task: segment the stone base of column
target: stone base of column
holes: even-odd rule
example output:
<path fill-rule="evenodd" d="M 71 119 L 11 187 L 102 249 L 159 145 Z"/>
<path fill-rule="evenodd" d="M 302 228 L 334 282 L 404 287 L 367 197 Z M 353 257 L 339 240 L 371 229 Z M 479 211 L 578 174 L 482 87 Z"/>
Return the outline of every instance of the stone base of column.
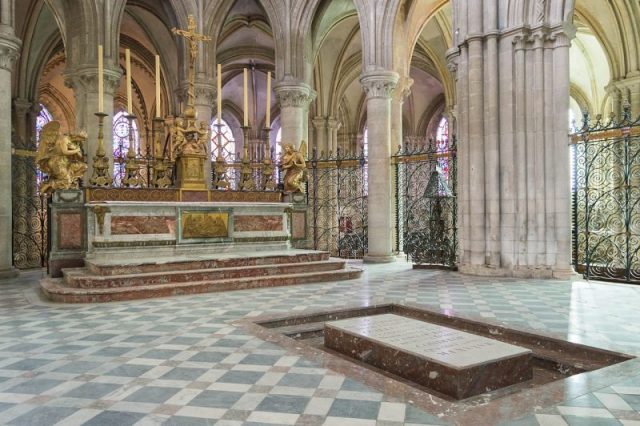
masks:
<path fill-rule="evenodd" d="M 363 257 L 363 262 L 366 263 L 392 263 L 396 261 L 396 256 L 392 255 L 370 255 L 368 254 Z"/>
<path fill-rule="evenodd" d="M 471 265 L 467 264 L 458 266 L 458 271 L 464 274 L 482 276 L 508 277 L 525 278 L 550 279 L 574 279 L 580 277 L 571 269 L 560 269 L 546 266 L 534 267 L 519 266 L 512 268 L 494 268 L 483 265 Z"/>
<path fill-rule="evenodd" d="M 5 279 L 13 278 L 18 276 L 20 274 L 19 273 L 18 269 L 12 267 L 8 269 L 0 269 L 0 280 Z"/>

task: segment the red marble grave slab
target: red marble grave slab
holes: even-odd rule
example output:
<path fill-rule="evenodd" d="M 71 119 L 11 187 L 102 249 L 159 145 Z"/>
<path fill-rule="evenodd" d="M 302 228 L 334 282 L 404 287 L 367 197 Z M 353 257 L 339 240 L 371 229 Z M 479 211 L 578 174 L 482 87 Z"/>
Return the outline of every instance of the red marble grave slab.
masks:
<path fill-rule="evenodd" d="M 82 217 L 80 213 L 75 212 L 73 213 L 58 213 L 58 249 L 82 249 Z"/>
<path fill-rule="evenodd" d="M 326 347 L 457 399 L 462 399 L 531 379 L 533 375 L 531 360 L 533 353 L 528 349 L 465 332 L 392 314 L 384 314 L 325 323 L 324 342 Z"/>
<path fill-rule="evenodd" d="M 279 231 L 283 230 L 283 221 L 281 215 L 238 215 L 234 217 L 234 231 L 239 232 L 262 231 Z"/>
<path fill-rule="evenodd" d="M 111 235 L 128 235 L 151 234 L 175 234 L 175 217 L 171 216 L 111 216 Z"/>

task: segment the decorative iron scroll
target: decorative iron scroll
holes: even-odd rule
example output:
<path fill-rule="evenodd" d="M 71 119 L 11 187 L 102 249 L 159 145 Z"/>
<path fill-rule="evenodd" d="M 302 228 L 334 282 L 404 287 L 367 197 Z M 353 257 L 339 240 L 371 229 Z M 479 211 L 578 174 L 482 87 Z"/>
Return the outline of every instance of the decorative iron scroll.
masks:
<path fill-rule="evenodd" d="M 403 252 L 417 265 L 452 268 L 457 265 L 457 238 L 456 155 L 455 138 L 450 146 L 447 141 L 438 142 L 428 141 L 415 148 L 407 146 L 399 150 L 393 158 L 396 175 L 396 249 Z"/>
<path fill-rule="evenodd" d="M 307 191 L 309 200 L 311 216 L 310 223 L 314 249 L 328 251 L 334 256 L 345 258 L 362 258 L 367 252 L 367 228 L 368 224 L 367 207 L 368 194 L 367 177 L 367 165 L 365 157 L 349 153 L 343 154 L 340 150 L 334 155 L 319 158 L 315 149 L 307 162 Z"/>
<path fill-rule="evenodd" d="M 620 120 L 613 116 L 604 121 L 600 115 L 593 121 L 585 113 L 582 128 L 572 135 L 572 147 L 573 263 L 577 271 L 589 278 L 636 283 L 640 282 L 640 119 L 632 121 L 630 108 L 626 105 Z"/>
<path fill-rule="evenodd" d="M 37 169 L 35 162 L 35 151 L 21 150 L 17 151 L 12 157 L 12 206 L 13 228 L 12 236 L 13 244 L 13 260 L 14 266 L 21 269 L 42 267 L 46 265 L 48 249 L 48 224 L 47 205 L 48 199 L 46 195 L 40 193 L 40 186 L 42 182 L 42 178 Z"/>

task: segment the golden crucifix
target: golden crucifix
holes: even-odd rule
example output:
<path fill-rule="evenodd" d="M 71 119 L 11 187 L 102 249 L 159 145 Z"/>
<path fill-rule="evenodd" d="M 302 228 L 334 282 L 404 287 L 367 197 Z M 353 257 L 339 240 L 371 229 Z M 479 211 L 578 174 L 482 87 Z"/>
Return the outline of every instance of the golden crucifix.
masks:
<path fill-rule="evenodd" d="M 198 50 L 198 42 L 203 41 L 210 41 L 211 37 L 196 33 L 196 23 L 193 15 L 188 15 L 188 26 L 187 30 L 183 30 L 175 28 L 171 29 L 173 33 L 186 38 L 189 44 L 189 51 L 190 55 L 189 62 L 188 85 L 188 100 L 187 105 L 193 107 L 195 104 L 195 66 Z"/>

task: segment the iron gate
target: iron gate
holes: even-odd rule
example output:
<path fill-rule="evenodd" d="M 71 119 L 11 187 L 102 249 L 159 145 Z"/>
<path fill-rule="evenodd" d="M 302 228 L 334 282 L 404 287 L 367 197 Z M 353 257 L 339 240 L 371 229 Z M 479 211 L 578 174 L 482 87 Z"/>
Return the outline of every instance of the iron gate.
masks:
<path fill-rule="evenodd" d="M 48 250 L 48 221 L 47 207 L 48 201 L 47 197 L 39 192 L 41 177 L 35 163 L 35 151 L 16 148 L 12 158 L 12 212 L 13 228 L 12 237 L 14 266 L 21 269 L 40 267 L 46 266 Z"/>
<path fill-rule="evenodd" d="M 347 258 L 362 258 L 367 252 L 367 164 L 364 155 L 343 154 L 339 149 L 335 156 L 318 158 L 316 149 L 308 161 L 308 195 L 311 206 L 311 234 L 313 238 L 313 249 L 329 251 L 332 256 Z"/>
<path fill-rule="evenodd" d="M 582 129 L 572 135 L 573 247 L 573 261 L 575 269 L 587 279 L 591 278 L 640 284 L 640 120 L 632 121 L 630 109 L 627 105 L 619 122 L 613 115 L 607 122 L 598 116 L 594 122 L 585 114 Z"/>
<path fill-rule="evenodd" d="M 456 175 L 456 157 L 455 138 L 453 138 L 450 146 L 447 140 L 436 142 L 430 140 L 414 148 L 407 144 L 394 157 L 396 181 L 396 249 L 405 253 L 417 266 L 455 268 L 457 263 L 457 228 Z"/>

